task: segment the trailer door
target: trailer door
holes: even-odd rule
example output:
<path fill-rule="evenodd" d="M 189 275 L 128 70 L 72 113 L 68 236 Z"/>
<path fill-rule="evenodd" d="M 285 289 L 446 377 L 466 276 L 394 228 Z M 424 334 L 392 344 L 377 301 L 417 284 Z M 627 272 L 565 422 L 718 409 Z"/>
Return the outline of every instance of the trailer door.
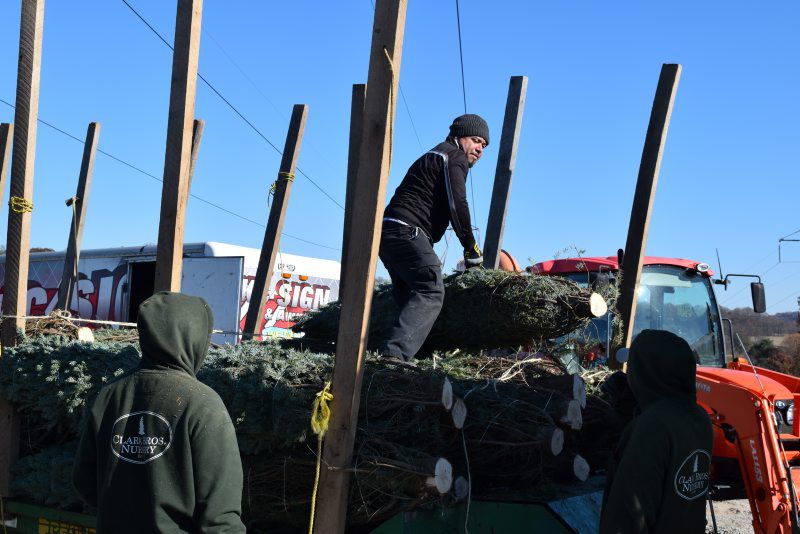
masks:
<path fill-rule="evenodd" d="M 242 278 L 243 262 L 243 257 L 202 257 L 200 258 L 184 258 L 181 287 L 181 293 L 202 297 L 207 301 L 213 311 L 215 323 L 214 329 L 226 331 L 224 334 L 215 334 L 211 337 L 214 343 L 234 343 L 238 340 L 239 328 L 238 324 Z"/>

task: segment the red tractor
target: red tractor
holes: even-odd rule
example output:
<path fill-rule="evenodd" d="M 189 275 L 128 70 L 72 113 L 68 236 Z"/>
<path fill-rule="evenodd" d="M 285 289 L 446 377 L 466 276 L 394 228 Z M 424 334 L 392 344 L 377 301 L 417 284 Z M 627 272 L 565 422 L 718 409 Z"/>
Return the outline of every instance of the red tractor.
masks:
<path fill-rule="evenodd" d="M 714 484 L 743 487 L 750 502 L 754 532 L 763 533 L 799 533 L 797 488 L 800 483 L 800 428 L 795 413 L 800 387 L 800 378 L 753 366 L 742 347 L 740 351 L 745 357 L 735 359 L 733 324 L 721 316 L 712 283 L 727 285 L 729 275 L 723 279 L 713 279 L 713 273 L 707 264 L 684 259 L 653 257 L 645 257 L 639 286 L 635 290 L 637 304 L 632 323 L 633 335 L 645 329 L 661 329 L 670 331 L 684 338 L 695 352 L 698 363 L 696 386 L 698 402 L 707 410 L 715 428 L 712 477 Z M 542 262 L 527 268 L 527 272 L 566 277 L 581 285 L 594 287 L 614 282 L 620 269 L 617 257 L 561 259 Z M 611 354 L 613 311 L 606 316 L 593 320 L 587 330 L 578 334 L 584 341 L 565 362 L 568 367 L 595 366 Z M 754 311 L 765 311 L 764 289 L 760 280 L 751 285 Z M 729 337 L 724 335 L 722 322 L 727 322 Z"/>

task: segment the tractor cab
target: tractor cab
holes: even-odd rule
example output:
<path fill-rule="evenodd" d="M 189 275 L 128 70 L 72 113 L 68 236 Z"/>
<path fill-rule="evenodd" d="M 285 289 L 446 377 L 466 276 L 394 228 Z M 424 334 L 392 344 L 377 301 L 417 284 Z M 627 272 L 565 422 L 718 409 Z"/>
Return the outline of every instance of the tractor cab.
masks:
<path fill-rule="evenodd" d="M 699 364 L 705 366 L 722 367 L 726 366 L 724 340 L 719 309 L 712 286 L 713 273 L 707 264 L 684 259 L 653 257 L 645 257 L 640 283 L 637 293 L 633 335 L 645 329 L 667 330 L 684 338 L 696 354 Z M 560 259 L 538 263 L 526 269 L 530 273 L 567 277 L 584 287 L 590 287 L 601 293 L 604 285 L 618 283 L 618 261 L 616 257 L 599 258 L 595 257 Z M 574 339 L 579 340 L 584 349 L 580 351 L 581 365 L 590 367 L 603 363 L 613 344 L 612 336 L 614 319 L 613 302 L 609 302 L 609 311 L 605 316 L 594 319 L 584 331 L 571 334 Z"/>

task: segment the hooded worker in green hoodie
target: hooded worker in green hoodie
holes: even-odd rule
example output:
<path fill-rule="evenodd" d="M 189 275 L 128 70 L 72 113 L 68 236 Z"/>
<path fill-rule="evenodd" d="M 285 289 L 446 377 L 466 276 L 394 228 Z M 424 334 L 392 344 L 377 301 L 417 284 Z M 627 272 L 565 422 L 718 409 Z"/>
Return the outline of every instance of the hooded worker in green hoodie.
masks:
<path fill-rule="evenodd" d="M 102 388 L 87 414 L 73 470 L 73 483 L 83 500 L 98 509 L 97 524 L 99 533 L 165 533 L 180 532 L 233 533 L 246 532 L 241 517 L 243 474 L 234 428 L 228 413 L 219 396 L 195 377 L 206 356 L 213 324 L 213 313 L 202 298 L 161 291 L 148 299 L 139 308 L 138 325 L 142 358 L 139 367 Z"/>
<path fill-rule="evenodd" d="M 688 343 L 677 335 L 661 330 L 644 330 L 634 339 L 629 352 L 627 376 L 631 390 L 639 405 L 641 411 L 624 430 L 607 479 L 600 525 L 600 534 L 635 533 L 670 533 L 691 534 L 704 532 L 706 497 L 708 491 L 713 432 L 710 420 L 704 409 L 697 405 L 695 380 L 696 360 Z"/>

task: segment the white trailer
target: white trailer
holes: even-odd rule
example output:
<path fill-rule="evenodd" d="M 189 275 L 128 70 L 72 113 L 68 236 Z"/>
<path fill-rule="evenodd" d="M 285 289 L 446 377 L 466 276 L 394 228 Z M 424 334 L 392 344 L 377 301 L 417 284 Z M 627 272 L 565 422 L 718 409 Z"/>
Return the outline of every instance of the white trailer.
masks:
<path fill-rule="evenodd" d="M 153 293 L 155 268 L 156 245 L 146 245 L 141 247 L 125 247 L 82 251 L 78 267 L 78 281 L 68 310 L 80 318 L 135 323 L 139 305 Z M 215 318 L 215 328 L 226 333 L 213 335 L 216 343 L 234 343 L 240 340 L 261 250 L 222 243 L 208 242 L 184 244 L 181 293 L 203 297 L 212 308 Z M 269 298 L 265 306 L 262 337 L 293 337 L 291 327 L 298 316 L 338 298 L 340 262 L 279 253 L 269 288 Z M 27 315 L 48 315 L 55 309 L 65 256 L 64 251 L 31 253 L 27 297 Z M 0 255 L 0 280 L 5 278 L 5 257 Z M 0 303 L 2 301 L 3 286 L 0 290 Z"/>

